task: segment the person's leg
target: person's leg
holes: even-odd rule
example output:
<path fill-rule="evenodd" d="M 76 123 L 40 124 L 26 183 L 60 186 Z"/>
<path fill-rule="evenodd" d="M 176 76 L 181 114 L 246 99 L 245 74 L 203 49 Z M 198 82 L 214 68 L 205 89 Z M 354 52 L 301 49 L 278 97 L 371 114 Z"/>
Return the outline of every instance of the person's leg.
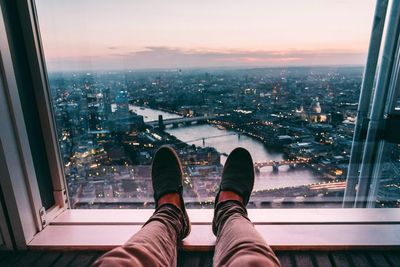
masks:
<path fill-rule="evenodd" d="M 185 208 L 182 196 L 182 172 L 179 160 L 175 152 L 170 147 L 162 147 L 157 152 L 154 158 L 152 168 L 152 176 L 154 195 L 156 206 L 156 211 L 139 232 L 132 237 L 122 246 L 114 249 L 104 255 L 95 262 L 92 266 L 176 266 L 177 256 L 177 243 L 190 233 L 190 223 Z"/>
<path fill-rule="evenodd" d="M 225 163 L 219 191 L 216 197 L 213 223 L 212 225 L 214 234 L 217 236 L 217 241 L 214 256 L 214 266 L 280 266 L 279 261 L 271 249 L 255 229 L 253 225 L 247 216 L 247 212 L 245 207 L 248 203 L 254 182 L 254 170 L 252 158 L 248 151 L 242 148 L 238 148 L 231 152 Z"/>
<path fill-rule="evenodd" d="M 177 252 L 177 244 L 179 240 L 179 233 L 181 233 L 183 227 L 182 223 L 183 221 L 182 212 L 175 205 L 167 203 L 159 206 L 153 215 L 143 227 L 143 228 L 128 240 L 123 246 L 116 248 L 105 254 L 94 263 L 93 266 L 176 266 Z"/>
<path fill-rule="evenodd" d="M 215 229 L 217 229 L 217 239 L 214 257 L 214 266 L 269 266 L 280 266 L 279 261 L 272 250 L 265 241 L 259 234 L 247 216 L 247 212 L 244 206 L 240 201 L 234 200 L 227 200 L 218 203 L 216 208 L 215 217 Z"/>

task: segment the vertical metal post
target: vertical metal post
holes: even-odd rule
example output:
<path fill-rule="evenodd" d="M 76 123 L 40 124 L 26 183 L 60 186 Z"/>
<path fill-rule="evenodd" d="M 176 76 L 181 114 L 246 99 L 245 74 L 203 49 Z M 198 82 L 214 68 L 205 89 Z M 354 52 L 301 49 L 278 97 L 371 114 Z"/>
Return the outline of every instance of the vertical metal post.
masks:
<path fill-rule="evenodd" d="M 368 124 L 368 130 L 363 152 L 362 162 L 360 168 L 360 174 L 358 184 L 358 188 L 355 201 L 355 207 L 366 207 L 366 202 L 370 187 L 372 171 L 376 156 L 378 135 L 385 123 L 384 116 L 385 106 L 389 90 L 389 85 L 393 67 L 399 32 L 400 10 L 400 0 L 393 0 L 386 34 L 385 41 L 380 68 L 373 97 L 373 101 L 371 107 L 370 120 Z"/>
<path fill-rule="evenodd" d="M 376 2 L 375 12 L 370 41 L 366 65 L 364 70 L 363 81 L 361 87 L 357 117 L 353 139 L 353 143 L 351 151 L 351 155 L 349 163 L 346 187 L 344 195 L 343 206 L 344 208 L 353 207 L 356 193 L 356 187 L 358 179 L 358 173 L 361 161 L 363 145 L 363 140 L 362 136 L 366 129 L 368 121 L 367 118 L 375 75 L 376 72 L 382 36 L 387 10 L 388 0 L 384 0 Z"/>
<path fill-rule="evenodd" d="M 385 151 L 388 151 L 388 144 L 386 140 L 381 140 L 378 144 L 377 154 L 371 178 L 370 189 L 367 198 L 367 208 L 374 208 L 376 203 L 376 198 L 378 194 L 384 161 Z M 388 118 L 395 112 L 395 108 L 397 97 L 400 91 L 400 38 L 398 35 L 397 46 L 397 50 L 395 58 L 395 61 L 392 73 L 392 77 L 389 88 L 388 97 L 386 103 L 385 112 L 384 116 Z M 396 34 L 400 35 L 400 22 L 398 22 L 398 33 Z"/>

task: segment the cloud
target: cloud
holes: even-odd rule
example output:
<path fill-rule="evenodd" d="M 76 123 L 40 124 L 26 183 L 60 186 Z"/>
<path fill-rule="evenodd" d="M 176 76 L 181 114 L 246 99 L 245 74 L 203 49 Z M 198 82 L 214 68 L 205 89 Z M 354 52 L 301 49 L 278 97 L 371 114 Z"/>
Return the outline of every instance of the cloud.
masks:
<path fill-rule="evenodd" d="M 254 51 L 238 50 L 214 51 L 216 50 L 188 50 L 177 48 L 158 46 L 148 46 L 144 50 L 124 55 L 128 59 L 139 64 L 146 62 L 149 64 L 153 62 L 157 65 L 164 65 L 173 64 L 186 66 L 191 65 L 196 66 L 219 65 L 244 65 L 248 64 L 253 65 L 267 65 L 279 63 L 284 64 L 292 64 L 299 63 L 304 64 L 316 62 L 320 64 L 339 63 L 343 61 L 343 64 L 347 64 L 354 60 L 354 64 L 360 64 L 359 59 L 364 57 L 365 53 L 356 51 L 336 50 L 298 50 L 276 51 L 266 51 L 258 50 Z"/>
<path fill-rule="evenodd" d="M 257 50 L 236 50 L 186 49 L 162 46 L 147 46 L 140 50 L 124 52 L 116 47 L 109 47 L 110 53 L 105 56 L 102 55 L 97 57 L 93 56 L 76 58 L 72 57 L 58 61 L 53 59 L 51 62 L 56 64 L 58 70 L 63 64 L 68 65 L 74 64 L 74 69 L 82 65 L 82 69 L 103 69 L 107 68 L 120 69 L 161 68 L 209 67 L 270 66 L 320 65 L 342 65 L 349 64 L 356 65 L 365 63 L 365 53 L 359 51 L 327 49 L 313 50 L 289 50 L 279 51 Z"/>
<path fill-rule="evenodd" d="M 116 50 L 119 48 L 116 46 L 110 46 L 106 48 L 109 50 Z"/>

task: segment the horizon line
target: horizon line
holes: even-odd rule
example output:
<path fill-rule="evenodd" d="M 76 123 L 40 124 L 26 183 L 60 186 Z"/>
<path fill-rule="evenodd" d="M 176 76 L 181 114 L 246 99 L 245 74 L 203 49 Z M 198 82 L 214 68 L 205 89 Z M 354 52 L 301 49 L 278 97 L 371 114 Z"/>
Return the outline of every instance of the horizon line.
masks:
<path fill-rule="evenodd" d="M 317 68 L 347 68 L 345 67 L 361 68 L 365 67 L 365 64 L 347 64 L 312 64 L 296 65 L 284 66 L 280 65 L 272 66 L 253 66 L 249 65 L 241 66 L 215 66 L 205 67 L 201 66 L 197 67 L 161 67 L 137 68 L 129 68 L 107 69 L 90 69 L 68 70 L 48 70 L 47 68 L 47 73 L 72 73 L 76 72 L 80 73 L 85 72 L 89 73 L 108 72 L 130 72 L 163 71 L 171 71 L 188 70 L 192 71 L 197 70 L 244 70 L 269 69 L 275 69 L 306 68 L 310 68 L 308 67 Z"/>

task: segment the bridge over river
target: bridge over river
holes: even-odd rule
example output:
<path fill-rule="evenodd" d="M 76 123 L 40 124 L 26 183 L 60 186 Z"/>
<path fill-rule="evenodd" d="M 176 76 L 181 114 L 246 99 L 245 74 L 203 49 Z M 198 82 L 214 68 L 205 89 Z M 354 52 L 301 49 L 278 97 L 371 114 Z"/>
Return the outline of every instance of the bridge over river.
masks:
<path fill-rule="evenodd" d="M 218 118 L 218 116 L 210 115 L 212 116 L 207 116 L 187 117 L 178 118 L 166 119 L 165 120 L 161 117 L 163 116 L 159 117 L 159 120 L 149 121 L 144 123 L 150 126 L 155 127 L 162 125 L 163 127 L 169 125 L 174 125 L 172 126 L 177 127 L 180 125 L 190 125 L 195 122 L 197 123 L 201 122 L 205 122 L 209 120 Z"/>
<path fill-rule="evenodd" d="M 256 172 L 259 172 L 260 169 L 264 167 L 271 166 L 273 166 L 272 167 L 274 171 L 278 171 L 280 166 L 284 166 L 284 165 L 292 167 L 295 167 L 299 165 L 304 165 L 309 163 L 309 161 L 305 160 L 290 160 L 274 161 L 270 160 L 272 161 L 256 162 L 254 163 L 254 167 Z"/>

